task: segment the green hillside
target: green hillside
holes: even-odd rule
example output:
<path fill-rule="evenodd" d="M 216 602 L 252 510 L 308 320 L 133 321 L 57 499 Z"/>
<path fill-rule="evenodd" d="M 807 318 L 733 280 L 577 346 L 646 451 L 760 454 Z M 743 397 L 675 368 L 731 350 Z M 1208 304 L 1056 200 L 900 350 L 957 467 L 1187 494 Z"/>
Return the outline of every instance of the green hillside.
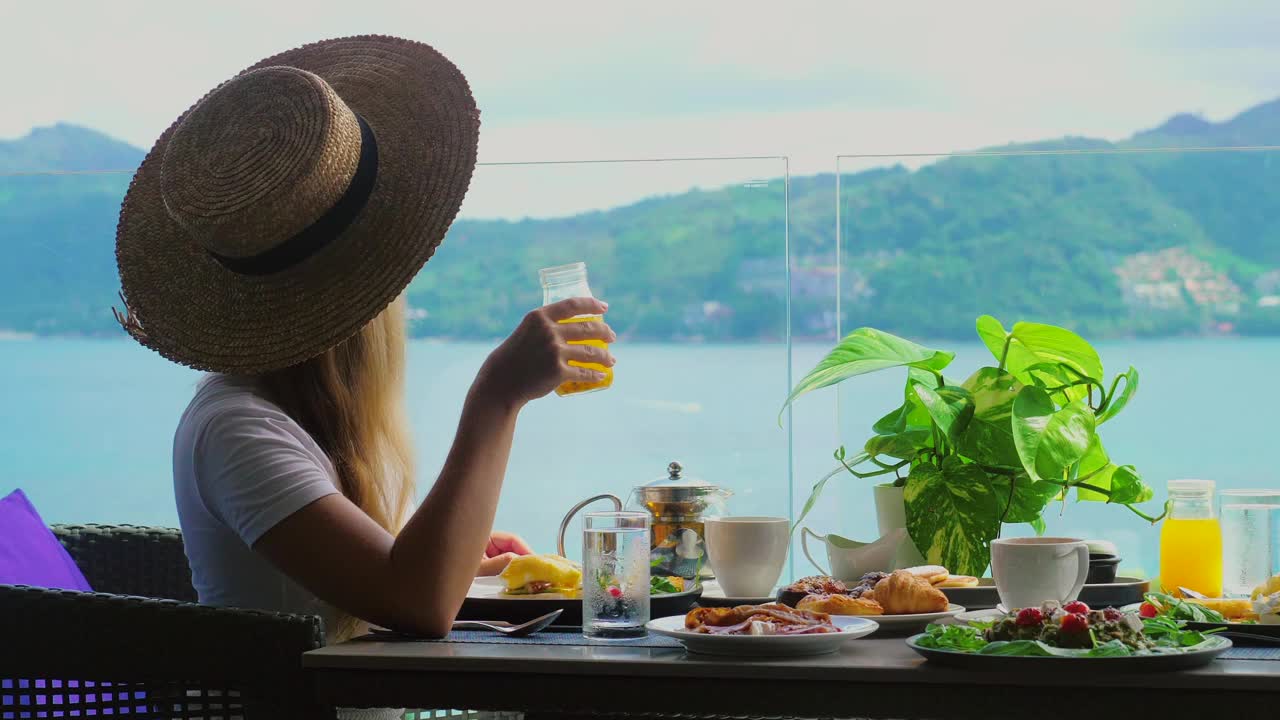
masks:
<path fill-rule="evenodd" d="M 913 336 L 969 337 L 973 317 L 984 313 L 1064 324 L 1095 336 L 1233 332 L 1280 335 L 1280 153 L 1261 151 L 1120 152 L 1160 148 L 1206 148 L 1262 145 L 1280 141 L 1280 100 L 1217 124 L 1185 114 L 1121 143 L 1078 138 L 993 149 L 1021 155 L 957 156 L 913 170 L 890 167 L 846 175 L 841 182 L 841 298 L 846 327 L 867 324 Z M 552 220 L 458 221 L 435 258 L 409 288 L 417 336 L 484 338 L 505 334 L 539 298 L 536 269 L 576 259 L 588 262 L 594 288 L 612 303 L 611 320 L 627 337 L 642 339 L 760 340 L 780 337 L 786 328 L 783 247 L 783 183 L 777 181 L 651 198 L 623 207 Z M 0 265 L 0 329 L 42 333 L 113 333 L 110 306 L 117 290 L 112 247 L 115 217 L 127 175 L 0 176 L 0 244 L 9 260 Z M 791 217 L 793 327 L 800 336 L 829 334 L 834 326 L 836 251 L 833 175 L 792 178 Z M 136 166 L 142 152 L 88 130 L 61 125 L 0 145 L 0 171 Z"/>

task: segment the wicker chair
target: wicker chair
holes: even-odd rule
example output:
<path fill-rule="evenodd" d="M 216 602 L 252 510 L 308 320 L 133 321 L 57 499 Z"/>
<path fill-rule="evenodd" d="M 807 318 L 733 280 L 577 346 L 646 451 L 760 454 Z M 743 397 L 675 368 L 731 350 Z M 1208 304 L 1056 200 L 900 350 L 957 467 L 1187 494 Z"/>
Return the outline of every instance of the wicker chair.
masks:
<path fill-rule="evenodd" d="M 323 630 L 319 617 L 198 606 L 179 531 L 123 525 L 64 525 L 51 528 L 97 592 L 86 593 L 0 584 L 0 720 L 14 720 L 111 714 L 142 718 L 278 720 L 332 717 L 332 712 L 316 705 L 301 669 L 300 654 L 323 645 Z"/>

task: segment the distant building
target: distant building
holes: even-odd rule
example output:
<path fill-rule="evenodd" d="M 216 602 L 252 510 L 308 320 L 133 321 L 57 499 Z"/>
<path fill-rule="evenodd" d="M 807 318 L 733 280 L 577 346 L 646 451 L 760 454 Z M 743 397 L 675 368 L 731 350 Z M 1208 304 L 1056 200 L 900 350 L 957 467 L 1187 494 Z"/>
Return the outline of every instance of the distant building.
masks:
<path fill-rule="evenodd" d="M 1175 310 L 1192 306 L 1223 314 L 1238 314 L 1246 294 L 1223 272 L 1183 248 L 1175 247 L 1158 251 L 1134 254 L 1123 259 L 1115 271 L 1120 279 L 1124 300 L 1132 307 L 1151 310 Z"/>

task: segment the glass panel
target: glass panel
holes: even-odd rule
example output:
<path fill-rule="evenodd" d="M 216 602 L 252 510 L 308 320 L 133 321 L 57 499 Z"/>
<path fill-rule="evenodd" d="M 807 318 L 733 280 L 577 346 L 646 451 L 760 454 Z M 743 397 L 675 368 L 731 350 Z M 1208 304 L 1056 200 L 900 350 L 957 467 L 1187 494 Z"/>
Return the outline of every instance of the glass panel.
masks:
<path fill-rule="evenodd" d="M 464 395 L 486 355 L 541 299 L 537 270 L 552 265 L 583 260 L 594 292 L 611 303 L 609 319 L 620 335 L 616 384 L 604 393 L 540 400 L 523 411 L 496 525 L 523 534 L 540 550 L 553 551 L 560 517 L 577 501 L 604 491 L 625 497 L 632 487 L 663 476 L 670 461 L 679 459 L 690 475 L 733 489 L 732 513 L 779 514 L 789 506 L 788 433 L 775 420 L 788 386 L 786 160 L 768 158 L 643 162 L 481 165 L 459 218 L 434 259 L 410 287 L 409 405 L 418 453 L 420 491 L 426 493 L 449 448 Z M 176 525 L 170 478 L 171 435 L 199 377 L 124 338 L 110 315 L 118 286 L 114 258 L 115 217 L 130 174 L 73 175 L 0 175 L 0 240 L 11 261 L 0 264 L 0 331 L 0 394 L 8 411 L 0 415 L 0 452 L 9 482 L 24 489 L 49 522 L 121 522 Z"/>
<path fill-rule="evenodd" d="M 1265 398 L 1275 394 L 1263 380 L 1280 357 L 1280 218 L 1273 197 L 1280 174 L 1280 148 L 1150 149 L 1068 145 L 1048 150 L 942 156 L 839 156 L 840 331 L 869 325 L 958 353 L 946 374 L 956 382 L 995 360 L 974 334 L 975 318 L 991 313 L 1007 327 L 1020 320 L 1050 323 L 1074 329 L 1099 350 L 1107 381 L 1133 364 L 1141 373 L 1141 389 L 1121 416 L 1101 427 L 1099 434 L 1116 464 L 1133 464 L 1157 494 L 1144 508 L 1159 515 L 1167 480 L 1183 477 L 1215 478 L 1219 487 L 1262 488 L 1279 486 L 1280 479 L 1264 452 L 1271 428 Z M 1118 544 L 1124 572 L 1156 573 L 1159 531 L 1121 506 L 1075 502 L 1075 497 L 1044 512 L 1049 534 L 1112 540 Z M 893 370 L 844 382 L 838 392 L 840 438 L 854 449 L 871 436 L 873 422 L 901 404 L 905 371 Z M 861 540 L 877 536 L 870 481 L 845 476 L 817 522 Z M 1028 524 L 1006 525 L 1005 535 L 1031 534 Z M 797 378 L 810 367 L 797 361 Z M 798 473 L 798 487 L 810 480 Z"/>

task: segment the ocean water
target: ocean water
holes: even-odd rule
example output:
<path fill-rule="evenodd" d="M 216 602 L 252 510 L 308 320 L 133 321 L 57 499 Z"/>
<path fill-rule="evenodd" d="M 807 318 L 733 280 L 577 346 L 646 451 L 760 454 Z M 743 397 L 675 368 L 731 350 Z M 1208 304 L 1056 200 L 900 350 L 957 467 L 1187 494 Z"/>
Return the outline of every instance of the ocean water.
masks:
<path fill-rule="evenodd" d="M 837 391 L 823 391 L 798 401 L 790 430 L 779 427 L 776 413 L 788 389 L 788 349 L 783 345 L 619 345 L 616 384 L 609 391 L 565 398 L 551 396 L 527 406 L 521 418 L 495 525 L 525 535 L 539 550 L 554 551 L 560 517 L 578 500 L 607 491 L 625 498 L 631 487 L 661 477 L 671 459 L 682 461 L 688 474 L 731 489 L 730 513 L 795 516 L 814 482 L 835 465 L 830 454 L 839 443 L 861 446 L 873 421 L 901 402 L 902 373 L 893 371 L 848 381 Z M 30 339 L 0 342 L 0 495 L 22 487 L 48 522 L 98 522 L 176 525 L 170 471 L 172 431 L 200 376 L 123 340 Z M 1162 500 L 1166 481 L 1187 476 L 1214 479 L 1220 488 L 1277 488 L 1280 484 L 1274 453 L 1280 392 L 1272 379 L 1280 362 L 1280 339 L 1219 338 L 1113 342 L 1098 345 L 1110 374 L 1135 364 L 1141 372 L 1141 389 L 1124 413 L 1102 429 L 1113 460 L 1136 465 Z M 424 495 L 447 453 L 465 392 L 491 344 L 414 341 L 409 349 L 409 407 L 418 454 L 419 493 Z M 1158 531 L 1122 507 L 1071 502 L 1048 510 L 1049 533 L 1114 540 L 1124 557 L 1123 572 L 1155 572 Z M 866 541 L 877 535 L 868 482 L 845 476 L 834 482 L 805 525 Z M 951 375 L 962 377 L 989 359 L 981 345 L 936 344 L 959 352 Z M 803 344 L 791 350 L 796 378 L 823 356 L 825 346 Z M 787 575 L 812 573 L 797 544 Z M 573 523 L 566 545 L 572 557 L 580 546 L 580 525 Z M 1029 534 L 1026 526 L 1014 526 L 1010 534 Z"/>

